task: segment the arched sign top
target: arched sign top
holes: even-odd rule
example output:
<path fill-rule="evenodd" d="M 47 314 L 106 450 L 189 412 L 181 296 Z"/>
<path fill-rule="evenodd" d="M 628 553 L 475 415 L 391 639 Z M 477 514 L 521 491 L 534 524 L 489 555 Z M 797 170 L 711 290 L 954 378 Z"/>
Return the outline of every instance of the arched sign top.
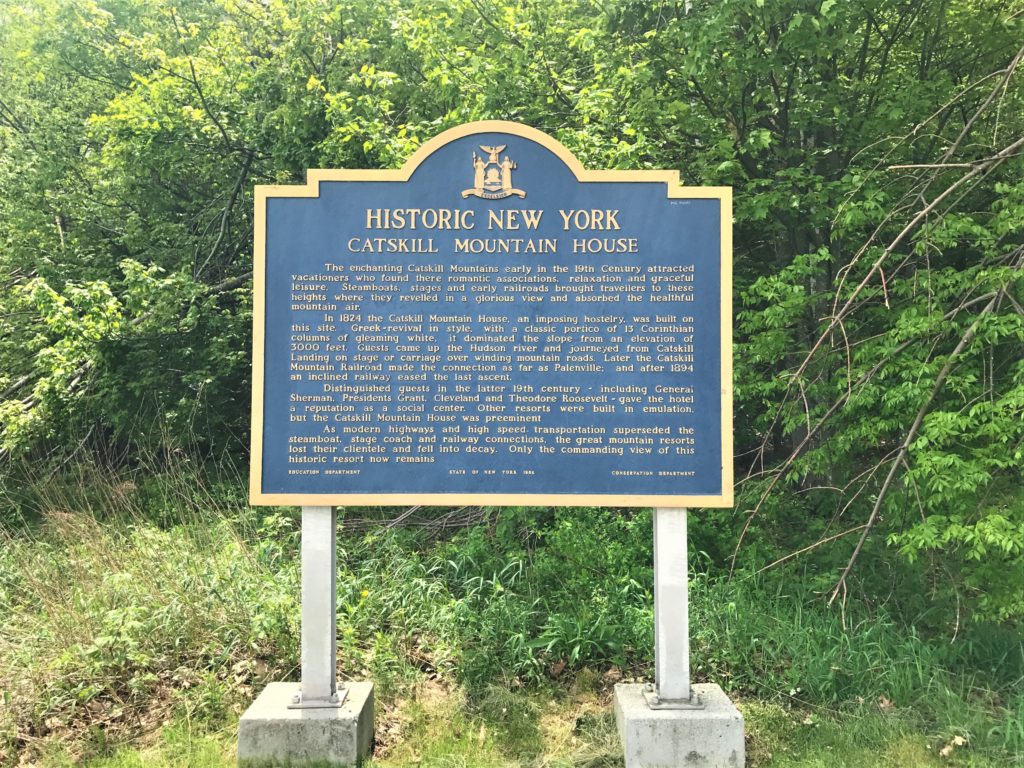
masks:
<path fill-rule="evenodd" d="M 399 170 L 309 170 L 305 184 L 255 187 L 253 427 L 250 494 L 254 504 L 535 504 L 681 507 L 732 505 L 731 189 L 680 186 L 677 171 L 587 170 L 563 144 L 539 130 L 509 121 L 480 121 L 451 128 L 422 145 Z"/>
<path fill-rule="evenodd" d="M 401 170 L 409 176 L 432 154 L 439 149 L 456 140 L 480 134 L 506 134 L 527 139 L 547 149 L 559 158 L 574 174 L 579 181 L 584 181 L 587 171 L 571 151 L 551 136 L 539 130 L 517 122 L 496 120 L 484 120 L 460 125 L 446 130 L 423 144 L 407 161 Z"/>
<path fill-rule="evenodd" d="M 446 130 L 421 145 L 399 169 L 308 169 L 306 185 L 257 185 L 256 190 L 271 196 L 304 197 L 317 196 L 320 181 L 385 181 L 406 182 L 411 180 L 415 172 L 437 152 L 452 143 L 468 137 L 490 134 L 504 134 L 525 139 L 547 150 L 560 160 L 578 182 L 637 182 L 666 184 L 668 197 L 715 198 L 731 198 L 731 187 L 702 186 L 682 187 L 678 170 L 588 170 L 566 146 L 551 136 L 535 128 L 514 121 L 484 120 L 459 125 Z"/>

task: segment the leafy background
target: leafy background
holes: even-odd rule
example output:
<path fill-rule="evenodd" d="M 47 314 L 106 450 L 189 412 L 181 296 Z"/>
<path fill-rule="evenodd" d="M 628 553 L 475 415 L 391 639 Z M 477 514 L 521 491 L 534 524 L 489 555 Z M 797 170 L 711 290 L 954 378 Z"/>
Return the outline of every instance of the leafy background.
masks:
<path fill-rule="evenodd" d="M 1018 0 L 730 0 L 679 2 L 351 0 L 344 2 L 0 0 L 0 453 L 8 502 L 0 514 L 14 542 L 41 516 L 40 485 L 78 482 L 87 466 L 145 489 L 185 464 L 220 475 L 246 462 L 250 373 L 252 189 L 256 183 L 301 183 L 308 167 L 394 168 L 442 130 L 477 118 L 516 120 L 552 134 L 591 168 L 679 168 L 686 183 L 735 187 L 736 511 L 702 511 L 693 534 L 708 575 L 782 573 L 849 630 L 862 607 L 884 608 L 898 625 L 953 646 L 1019 633 L 1024 613 L 1024 295 L 1024 47 L 1024 5 Z M 542 516 L 519 527 L 539 539 L 561 528 Z M 145 500 L 144 516 L 174 516 Z"/>

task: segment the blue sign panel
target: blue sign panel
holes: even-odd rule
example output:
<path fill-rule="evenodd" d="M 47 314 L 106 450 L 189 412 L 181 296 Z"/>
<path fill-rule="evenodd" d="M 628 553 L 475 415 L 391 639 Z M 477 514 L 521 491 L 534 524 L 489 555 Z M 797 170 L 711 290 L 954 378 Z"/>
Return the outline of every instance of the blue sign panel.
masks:
<path fill-rule="evenodd" d="M 401 171 L 311 171 L 305 187 L 257 187 L 252 478 L 251 500 L 264 504 L 469 503 L 506 504 L 544 503 L 631 506 L 724 506 L 731 505 L 730 190 L 680 187 L 674 172 L 586 171 L 564 147 L 538 131 L 514 123 L 484 122 L 454 128 L 423 147 Z"/>

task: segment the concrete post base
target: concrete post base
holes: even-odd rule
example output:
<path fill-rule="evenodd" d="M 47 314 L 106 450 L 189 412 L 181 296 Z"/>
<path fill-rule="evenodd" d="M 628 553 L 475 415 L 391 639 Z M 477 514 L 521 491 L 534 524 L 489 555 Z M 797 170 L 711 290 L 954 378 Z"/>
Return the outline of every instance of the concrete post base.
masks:
<path fill-rule="evenodd" d="M 626 768 L 743 768 L 745 759 L 743 718 L 719 686 L 714 684 L 697 684 L 692 686 L 694 695 L 700 697 L 704 705 L 703 709 L 651 709 L 643 696 L 643 684 L 617 684 L 614 693 L 614 707 L 618 731 L 624 751 Z"/>
<path fill-rule="evenodd" d="M 288 709 L 299 690 L 299 683 L 269 683 L 242 717 L 239 724 L 238 765 L 244 768 L 261 768 L 273 766 L 356 766 L 369 755 L 373 740 L 374 711 L 372 682 L 351 682 L 346 684 L 347 695 L 341 707 Z"/>

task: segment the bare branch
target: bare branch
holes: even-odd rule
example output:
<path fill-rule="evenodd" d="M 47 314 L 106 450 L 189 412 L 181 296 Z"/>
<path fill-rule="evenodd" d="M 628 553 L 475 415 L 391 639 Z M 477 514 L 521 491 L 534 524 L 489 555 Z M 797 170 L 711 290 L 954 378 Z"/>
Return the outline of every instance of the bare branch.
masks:
<path fill-rule="evenodd" d="M 770 569 L 798 556 L 814 550 L 823 545 L 863 529 L 868 524 L 861 524 L 837 534 L 819 540 L 813 544 L 796 551 L 788 554 L 761 568 L 754 573 L 756 575 Z"/>
<path fill-rule="evenodd" d="M 250 171 L 255 154 L 250 150 L 246 152 L 244 162 L 229 199 L 222 212 L 218 236 L 202 265 L 196 269 L 195 276 L 197 280 L 219 250 L 227 231 L 229 218 L 241 190 Z"/>
<path fill-rule="evenodd" d="M 870 532 L 877 520 L 884 501 L 901 465 L 905 460 L 912 444 L 935 398 L 941 390 L 947 377 L 962 351 L 969 345 L 984 317 L 996 306 L 999 296 L 997 295 L 984 307 L 951 353 L 937 377 L 928 397 L 918 410 L 914 421 L 903 440 L 896 458 L 892 460 L 890 469 L 878 494 L 861 536 L 846 566 L 832 591 L 829 602 L 834 602 L 841 590 L 845 591 L 845 582 Z"/>

